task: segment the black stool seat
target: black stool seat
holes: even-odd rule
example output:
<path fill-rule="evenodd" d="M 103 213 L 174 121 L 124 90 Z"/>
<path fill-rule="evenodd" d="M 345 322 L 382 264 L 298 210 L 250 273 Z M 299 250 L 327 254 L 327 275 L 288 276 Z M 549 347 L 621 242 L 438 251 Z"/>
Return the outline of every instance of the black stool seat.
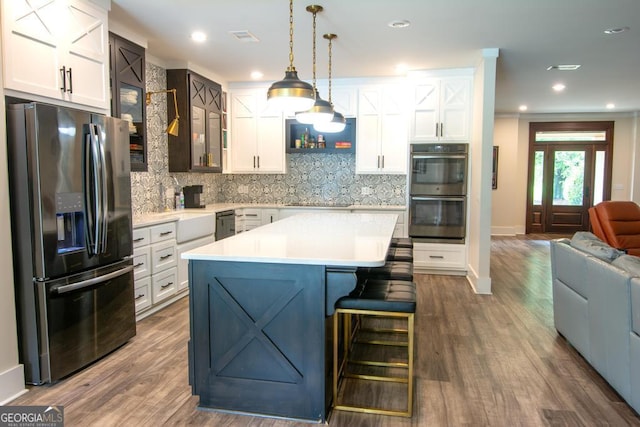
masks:
<path fill-rule="evenodd" d="M 393 280 L 369 279 L 361 282 L 356 287 L 348 296 L 339 299 L 336 303 L 336 308 L 393 312 L 415 313 L 416 305 L 416 292 L 415 283 L 409 281 Z"/>
<path fill-rule="evenodd" d="M 386 260 L 389 261 L 398 261 L 413 262 L 413 250 L 409 248 L 391 247 L 388 250 Z"/>
<path fill-rule="evenodd" d="M 361 268 L 357 269 L 357 275 L 359 280 L 368 279 L 376 279 L 399 280 L 413 281 L 413 265 L 411 262 L 401 261 L 387 261 L 384 266 L 379 267 Z"/>
<path fill-rule="evenodd" d="M 392 247 L 407 248 L 412 249 L 413 247 L 413 243 L 411 238 L 392 238 L 391 241 L 390 246 Z"/>

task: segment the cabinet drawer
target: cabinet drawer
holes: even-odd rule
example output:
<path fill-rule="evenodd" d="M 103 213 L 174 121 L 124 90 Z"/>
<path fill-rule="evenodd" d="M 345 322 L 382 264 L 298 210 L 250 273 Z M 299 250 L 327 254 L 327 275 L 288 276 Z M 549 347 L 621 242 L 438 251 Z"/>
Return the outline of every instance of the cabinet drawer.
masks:
<path fill-rule="evenodd" d="M 414 266 L 418 268 L 445 269 L 454 269 L 456 270 L 465 269 L 466 257 L 466 249 L 465 245 L 429 244 L 414 243 Z"/>
<path fill-rule="evenodd" d="M 136 313 L 137 313 L 151 306 L 152 302 L 151 293 L 151 280 L 150 276 L 140 280 L 135 280 L 135 289 L 134 293 L 135 303 L 135 309 Z"/>
<path fill-rule="evenodd" d="M 158 242 L 176 238 L 176 227 L 175 222 L 168 222 L 170 223 L 161 224 L 151 227 L 150 226 L 151 239 L 151 243 L 156 243 Z"/>
<path fill-rule="evenodd" d="M 150 275 L 152 267 L 151 266 L 151 249 L 149 246 L 134 249 L 133 259 L 134 273 L 134 277 L 136 280 Z"/>
<path fill-rule="evenodd" d="M 152 276 L 152 299 L 154 305 L 176 294 L 177 290 L 177 269 L 174 267 Z"/>
<path fill-rule="evenodd" d="M 175 267 L 177 264 L 176 240 L 168 240 L 168 241 L 155 244 L 151 246 L 151 258 L 152 274 L 156 274 L 156 273 L 171 267 Z"/>
<path fill-rule="evenodd" d="M 143 246 L 151 244 L 151 236 L 149 228 L 139 228 L 137 229 L 133 229 L 133 248 L 137 248 Z"/>

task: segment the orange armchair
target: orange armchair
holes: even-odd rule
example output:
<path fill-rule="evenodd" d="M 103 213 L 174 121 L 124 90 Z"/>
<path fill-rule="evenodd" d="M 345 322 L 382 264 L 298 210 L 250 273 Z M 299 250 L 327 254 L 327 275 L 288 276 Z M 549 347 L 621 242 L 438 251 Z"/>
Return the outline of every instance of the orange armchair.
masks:
<path fill-rule="evenodd" d="M 625 250 L 632 255 L 640 256 L 640 206 L 632 201 L 604 201 L 589 209 L 589 215 L 593 233 L 611 246 L 616 248 Z"/>

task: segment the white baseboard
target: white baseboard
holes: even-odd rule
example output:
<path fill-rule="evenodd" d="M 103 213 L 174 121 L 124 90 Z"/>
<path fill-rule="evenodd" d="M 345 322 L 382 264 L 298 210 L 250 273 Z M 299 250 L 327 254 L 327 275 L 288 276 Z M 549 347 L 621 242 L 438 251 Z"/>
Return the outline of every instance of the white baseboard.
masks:
<path fill-rule="evenodd" d="M 492 294 L 491 289 L 491 278 L 489 277 L 482 278 L 478 276 L 476 272 L 471 265 L 468 265 L 468 270 L 467 279 L 473 290 L 477 294 L 481 294 L 488 295 Z"/>
<path fill-rule="evenodd" d="M 513 236 L 521 234 L 525 234 L 525 226 L 491 226 L 491 236 Z"/>
<path fill-rule="evenodd" d="M 4 372 L 0 373 L 0 406 L 7 404 L 28 391 L 25 387 L 24 370 L 23 365 L 20 364 Z"/>

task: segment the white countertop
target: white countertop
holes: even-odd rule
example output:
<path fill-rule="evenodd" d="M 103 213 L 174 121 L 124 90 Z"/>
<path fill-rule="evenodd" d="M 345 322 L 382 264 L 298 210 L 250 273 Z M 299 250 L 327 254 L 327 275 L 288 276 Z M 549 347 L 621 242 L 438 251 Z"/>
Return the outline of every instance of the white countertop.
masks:
<path fill-rule="evenodd" d="M 359 267 L 372 267 L 384 265 L 387 252 L 398 216 L 397 214 L 333 213 L 303 213 L 191 250 L 182 254 L 182 259 L 300 264 Z"/>
<path fill-rule="evenodd" d="M 395 211 L 407 209 L 405 206 L 393 205 L 361 205 L 339 206 L 286 205 L 276 204 L 258 204 L 236 203 L 217 203 L 213 204 L 207 204 L 205 208 L 199 209 L 186 209 L 152 213 L 147 213 L 140 215 L 134 215 L 133 220 L 133 229 L 179 220 L 181 216 L 204 214 L 214 214 L 221 211 L 248 208 L 267 208 L 288 209 L 333 210 L 342 210 L 347 211 L 360 210 L 383 211 Z"/>

